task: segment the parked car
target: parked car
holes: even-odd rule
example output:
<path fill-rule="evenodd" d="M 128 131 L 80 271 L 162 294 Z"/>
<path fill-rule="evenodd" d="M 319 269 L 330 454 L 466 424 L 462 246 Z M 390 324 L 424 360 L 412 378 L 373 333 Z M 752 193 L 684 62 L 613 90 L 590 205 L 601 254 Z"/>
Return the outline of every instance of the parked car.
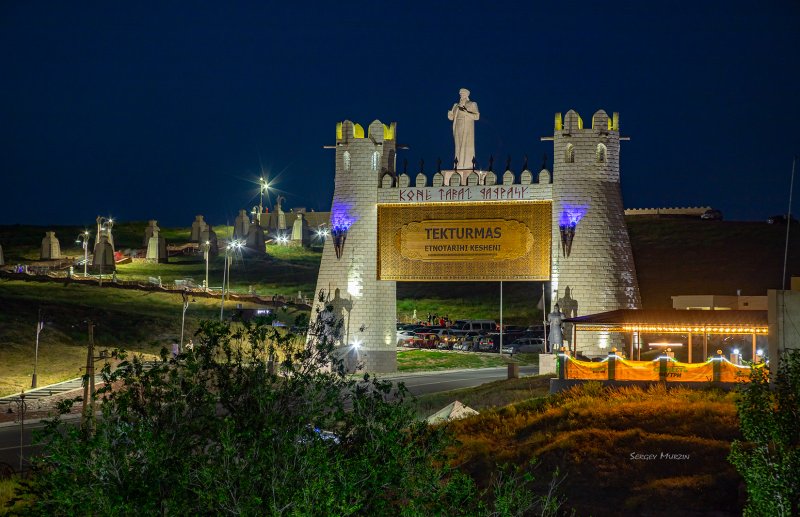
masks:
<path fill-rule="evenodd" d="M 717 209 L 708 209 L 699 217 L 703 220 L 723 220 L 723 215 L 721 211 Z"/>
<path fill-rule="evenodd" d="M 497 330 L 497 323 L 493 320 L 456 320 L 450 329 L 454 330 L 457 334 L 465 334 L 470 331 L 474 331 L 491 332 Z"/>
<path fill-rule="evenodd" d="M 475 331 L 470 331 L 465 334 L 457 337 L 457 341 L 453 348 L 454 350 L 469 351 L 476 351 L 479 338 L 483 335 L 481 332 Z"/>
<path fill-rule="evenodd" d="M 515 340 L 506 345 L 505 343 L 502 348 L 502 352 L 507 354 L 524 353 L 545 353 L 545 346 L 544 339 L 542 338 L 523 337 Z"/>
<path fill-rule="evenodd" d="M 491 352 L 496 350 L 495 334 L 487 334 L 479 338 L 477 342 L 477 350 L 481 352 Z M 499 337 L 499 334 L 496 335 Z"/>
<path fill-rule="evenodd" d="M 500 349 L 500 332 L 492 332 L 482 337 L 478 344 L 478 349 L 481 351 L 488 351 L 495 352 Z M 515 332 L 503 333 L 502 340 L 504 346 L 508 343 L 512 343 L 517 340 L 526 337 L 531 337 L 526 335 L 526 332 Z"/>
<path fill-rule="evenodd" d="M 396 332 L 397 341 L 395 346 L 406 346 L 406 343 L 413 340 L 415 333 L 409 330 L 401 330 Z"/>
<path fill-rule="evenodd" d="M 457 341 L 458 335 L 454 331 L 450 329 L 445 328 L 432 331 L 439 336 L 440 342 L 447 346 L 438 346 L 438 348 L 445 349 L 451 349 L 453 344 Z"/>
<path fill-rule="evenodd" d="M 413 346 L 417 348 L 426 349 L 435 349 L 437 344 L 439 341 L 439 337 L 437 334 L 429 332 L 419 332 L 414 335 L 413 341 Z"/>
<path fill-rule="evenodd" d="M 768 218 L 767 221 L 768 224 L 779 224 L 781 225 L 786 224 L 789 220 L 786 215 L 781 214 L 775 215 Z M 797 224 L 797 219 L 791 216 L 791 223 Z"/>

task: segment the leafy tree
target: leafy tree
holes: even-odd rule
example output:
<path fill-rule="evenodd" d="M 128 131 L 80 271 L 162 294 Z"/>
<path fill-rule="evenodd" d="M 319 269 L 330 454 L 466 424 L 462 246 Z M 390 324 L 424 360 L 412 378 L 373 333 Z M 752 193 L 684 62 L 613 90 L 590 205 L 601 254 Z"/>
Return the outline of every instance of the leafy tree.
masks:
<path fill-rule="evenodd" d="M 800 351 L 795 350 L 784 354 L 778 360 L 778 369 L 774 385 L 770 386 L 769 371 L 765 368 L 752 368 L 751 373 L 751 382 L 743 386 L 741 396 L 737 403 L 741 431 L 745 441 L 734 441 L 728 458 L 745 480 L 748 496 L 745 512 L 745 516 L 788 516 L 800 514 L 800 419 Z"/>
<path fill-rule="evenodd" d="M 78 514 L 114 515 L 193 514 L 296 515 L 521 515 L 535 503 L 526 492 L 530 477 L 502 480 L 486 491 L 479 491 L 471 478 L 449 466 L 445 451 L 452 441 L 445 426 L 433 427 L 416 420 L 412 409 L 405 403 L 407 389 L 366 375 L 358 379 L 346 374 L 330 337 L 338 334 L 338 322 L 327 309 L 311 328 L 312 340 L 306 345 L 259 320 L 236 327 L 216 322 L 203 322 L 194 348 L 172 360 L 164 349 L 160 362 L 150 365 L 115 351 L 123 361 L 115 371 L 103 368 L 104 384 L 99 390 L 101 416 L 80 427 L 66 424 L 60 416 L 50 421 L 42 437 L 46 445 L 37 461 L 37 474 L 25 490 L 37 500 L 32 513 L 47 515 Z M 274 373 L 272 358 L 281 357 L 279 371 Z"/>

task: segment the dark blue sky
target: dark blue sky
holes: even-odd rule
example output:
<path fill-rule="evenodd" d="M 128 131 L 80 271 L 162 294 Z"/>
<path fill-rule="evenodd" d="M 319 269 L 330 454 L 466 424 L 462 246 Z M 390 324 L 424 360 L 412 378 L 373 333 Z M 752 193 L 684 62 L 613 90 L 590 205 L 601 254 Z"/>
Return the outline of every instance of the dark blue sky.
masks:
<path fill-rule="evenodd" d="M 446 162 L 454 146 L 446 113 L 465 85 L 482 110 L 476 129 L 477 151 L 483 164 L 491 153 L 501 165 L 510 153 L 517 173 L 525 153 L 537 168 L 543 153 L 552 154 L 552 147 L 538 138 L 552 133 L 554 113 L 575 109 L 588 121 L 595 110 L 619 111 L 622 133 L 631 137 L 622 149 L 622 183 L 626 207 L 713 205 L 723 210 L 727 219 L 760 219 L 786 211 L 792 156 L 800 151 L 800 5 L 799 1 L 746 2 L 698 2 L 339 2 L 335 3 L 247 2 L 97 2 L 2 2 L 0 14 L 0 223 L 90 224 L 99 213 L 127 220 L 155 218 L 167 225 L 188 225 L 199 212 L 214 225 L 233 219 L 237 210 L 258 203 L 254 181 L 263 169 L 288 198 L 286 205 L 328 210 L 333 186 L 333 153 L 321 147 L 334 142 L 336 121 L 348 118 L 366 125 L 374 119 L 398 122 L 398 140 L 412 147 L 403 153 L 413 171 L 422 157 L 430 174 L 438 156 Z"/>

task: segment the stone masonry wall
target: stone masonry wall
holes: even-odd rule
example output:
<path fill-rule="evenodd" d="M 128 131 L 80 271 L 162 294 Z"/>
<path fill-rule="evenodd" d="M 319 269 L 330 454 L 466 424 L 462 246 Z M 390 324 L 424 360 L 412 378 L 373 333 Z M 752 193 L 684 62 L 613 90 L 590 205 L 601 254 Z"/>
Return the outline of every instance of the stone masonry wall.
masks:
<path fill-rule="evenodd" d="M 635 268 L 625 221 L 619 179 L 620 136 L 618 129 L 610 124 L 608 115 L 601 109 L 592 117 L 592 128 L 584 128 L 578 114 L 571 110 L 565 115 L 562 128 L 556 127 L 554 138 L 552 261 L 552 293 L 567 316 L 573 317 L 625 308 L 640 308 L 641 304 Z M 622 338 L 619 334 L 579 332 L 577 343 L 578 350 L 591 357 L 606 354 L 610 345 L 620 347 Z M 569 216 L 579 217 L 570 256 L 566 258 L 562 252 L 559 221 Z M 605 145 L 605 160 L 598 156 L 598 144 Z M 571 341 L 571 327 L 565 330 L 565 337 Z"/>
<path fill-rule="evenodd" d="M 343 319 L 341 346 L 348 357 L 357 359 L 366 371 L 379 372 L 392 372 L 396 370 L 396 285 L 394 281 L 377 281 L 377 205 L 378 187 L 381 175 L 394 168 L 395 143 L 394 135 L 390 133 L 391 138 L 384 140 L 384 125 L 377 120 L 372 123 L 363 138 L 356 138 L 356 132 L 361 127 L 346 120 L 341 126 L 341 135 L 337 135 L 335 186 L 331 214 L 331 226 L 339 224 L 349 226 L 341 258 L 336 258 L 332 236 L 328 236 L 325 243 L 317 284 L 316 297 L 323 289 L 335 315 Z M 316 300 L 311 317 L 316 318 L 318 309 L 325 308 Z M 372 162 L 377 151 L 377 161 Z"/>

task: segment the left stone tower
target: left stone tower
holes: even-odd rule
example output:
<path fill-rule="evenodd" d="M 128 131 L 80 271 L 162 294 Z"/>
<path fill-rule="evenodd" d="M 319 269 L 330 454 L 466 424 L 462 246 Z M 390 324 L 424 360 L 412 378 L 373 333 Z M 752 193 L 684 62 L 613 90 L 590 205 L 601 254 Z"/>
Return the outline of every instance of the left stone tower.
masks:
<path fill-rule="evenodd" d="M 361 125 L 346 120 L 336 125 L 335 182 L 329 231 L 324 247 L 312 313 L 312 320 L 317 317 L 317 309 L 332 308 L 334 316 L 342 320 L 342 330 L 337 340 L 343 354 L 352 359 L 364 370 L 374 372 L 392 372 L 396 370 L 396 283 L 392 281 L 380 281 L 377 277 L 377 211 L 378 189 L 384 175 L 395 177 L 396 142 L 395 137 L 396 124 L 386 125 L 376 120 L 370 124 L 366 133 Z M 319 304 L 319 292 L 324 291 L 325 303 Z"/>

